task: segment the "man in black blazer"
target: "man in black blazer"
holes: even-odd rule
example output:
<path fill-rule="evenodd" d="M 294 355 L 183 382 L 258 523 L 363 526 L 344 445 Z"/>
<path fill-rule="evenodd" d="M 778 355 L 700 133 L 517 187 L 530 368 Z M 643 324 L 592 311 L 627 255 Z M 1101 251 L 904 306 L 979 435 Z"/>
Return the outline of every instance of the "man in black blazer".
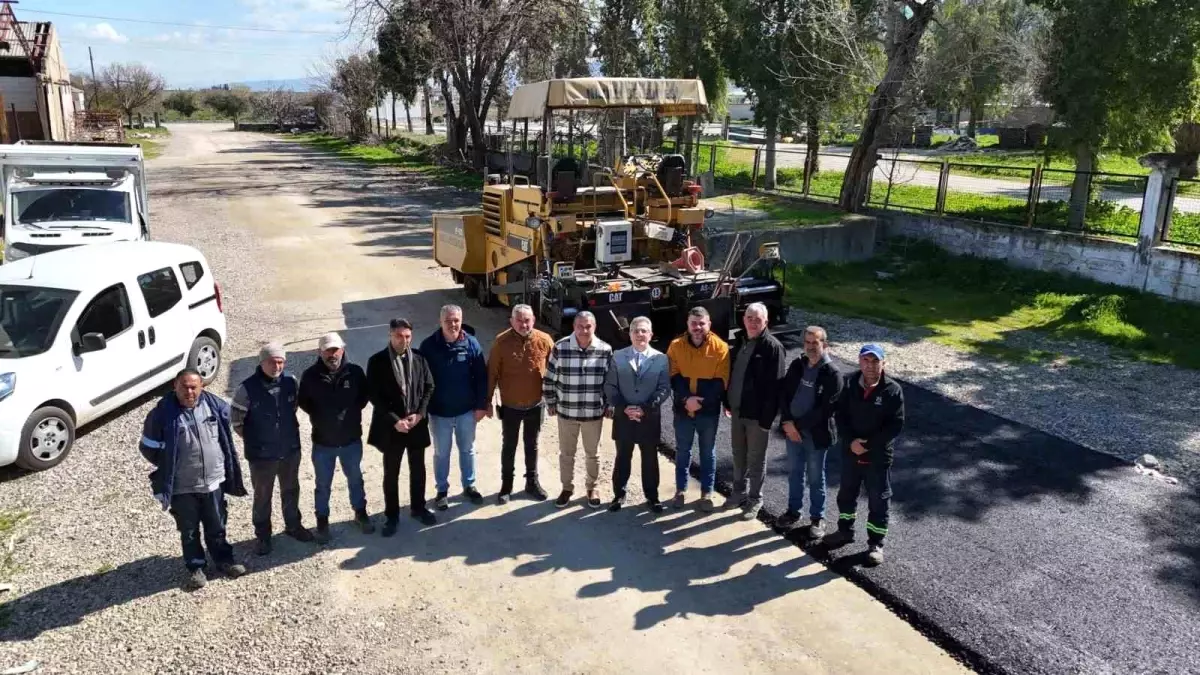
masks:
<path fill-rule="evenodd" d="M 426 474 L 424 452 L 431 443 L 426 412 L 434 387 L 432 375 L 423 357 L 412 349 L 412 324 L 405 319 L 399 318 L 390 321 L 389 345 L 369 358 L 367 369 L 368 394 L 373 410 L 368 443 L 382 452 L 384 457 L 385 524 L 381 536 L 389 537 L 395 534 L 399 516 L 398 479 L 402 458 L 407 450 L 410 478 L 410 514 L 425 525 L 435 525 L 436 519 L 425 503 Z"/>

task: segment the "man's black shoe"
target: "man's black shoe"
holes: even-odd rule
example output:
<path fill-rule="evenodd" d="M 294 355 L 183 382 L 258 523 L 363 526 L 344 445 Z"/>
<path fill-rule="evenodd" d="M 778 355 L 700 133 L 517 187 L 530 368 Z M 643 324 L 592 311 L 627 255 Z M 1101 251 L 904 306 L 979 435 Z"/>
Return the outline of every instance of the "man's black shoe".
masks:
<path fill-rule="evenodd" d="M 363 534 L 374 534 L 375 528 L 368 514 L 365 509 L 361 510 L 357 510 L 355 514 L 355 519 L 359 526 Z"/>
<path fill-rule="evenodd" d="M 389 518 L 386 521 L 382 529 L 381 534 L 382 537 L 392 537 L 396 532 L 398 523 L 397 521 Z"/>
<path fill-rule="evenodd" d="M 263 556 L 270 554 L 272 550 L 272 543 L 270 537 L 264 537 L 257 540 L 255 551 L 256 555 Z"/>
<path fill-rule="evenodd" d="M 307 543 L 314 541 L 314 536 L 312 532 L 302 526 L 297 528 L 285 531 L 285 533 L 298 541 Z"/>
<path fill-rule="evenodd" d="M 526 480 L 525 492 L 532 498 L 537 501 L 543 501 L 547 499 L 548 495 L 540 485 L 536 478 L 531 478 Z"/>
<path fill-rule="evenodd" d="M 568 490 L 563 490 L 553 504 L 558 508 L 565 508 L 569 503 L 572 496 L 572 491 Z"/>
<path fill-rule="evenodd" d="M 503 505 L 508 504 L 511 498 L 510 493 L 505 492 L 501 492 L 497 497 L 497 504 Z"/>
<path fill-rule="evenodd" d="M 661 513 L 665 512 L 667 508 L 665 504 L 656 501 L 649 504 L 649 509 L 654 513 Z"/>
<path fill-rule="evenodd" d="M 610 512 L 616 512 L 621 510 L 624 505 L 626 501 L 624 497 L 617 497 L 613 499 L 613 500 L 607 510 Z"/>
<path fill-rule="evenodd" d="M 437 520 L 433 512 L 426 509 L 419 512 L 412 513 L 412 517 L 416 519 L 424 525 L 427 526 L 431 526 L 436 524 Z"/>
<path fill-rule="evenodd" d="M 469 499 L 473 504 L 480 505 L 484 503 L 484 496 L 473 487 L 464 488 L 463 495 Z"/>
<path fill-rule="evenodd" d="M 322 545 L 327 544 L 330 540 L 331 536 L 329 528 L 329 522 L 327 517 L 318 516 L 315 537 L 316 542 Z"/>

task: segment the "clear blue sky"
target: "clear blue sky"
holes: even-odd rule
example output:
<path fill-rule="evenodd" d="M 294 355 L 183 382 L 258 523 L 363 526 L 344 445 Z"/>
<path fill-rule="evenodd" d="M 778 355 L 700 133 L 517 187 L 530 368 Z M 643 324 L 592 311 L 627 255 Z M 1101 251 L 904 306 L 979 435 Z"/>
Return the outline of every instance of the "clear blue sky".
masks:
<path fill-rule="evenodd" d="M 129 0 L 103 3 L 95 0 L 20 0 L 13 10 L 21 21 L 51 21 L 55 26 L 71 72 L 88 71 L 88 46 L 92 46 L 97 72 L 111 62 L 141 62 L 163 75 L 171 87 L 200 87 L 229 82 L 310 78 L 327 57 L 357 51 L 358 38 L 343 39 L 347 17 L 345 0 Z M 225 27 L 272 29 L 285 32 L 257 32 L 234 30 Z M 160 25 L 123 20 L 132 19 L 187 25 Z M 293 31 L 309 31 L 329 34 L 302 34 Z M 92 15 L 85 17 L 60 14 Z"/>

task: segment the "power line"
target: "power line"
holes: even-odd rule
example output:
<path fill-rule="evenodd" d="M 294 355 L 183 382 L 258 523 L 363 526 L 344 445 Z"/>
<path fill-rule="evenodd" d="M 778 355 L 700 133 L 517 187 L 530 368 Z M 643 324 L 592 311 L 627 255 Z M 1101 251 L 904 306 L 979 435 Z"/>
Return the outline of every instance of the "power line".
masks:
<path fill-rule="evenodd" d="M 254 32 L 322 35 L 341 35 L 341 32 L 262 28 L 243 26 L 204 25 L 198 24 L 173 22 L 83 14 L 50 11 L 46 10 L 21 8 L 21 12 L 78 18 L 83 18 L 146 24 L 206 29 L 218 29 Z"/>
<path fill-rule="evenodd" d="M 129 42 L 125 43 L 113 43 L 113 47 L 128 47 L 164 51 L 179 51 L 241 55 L 296 57 L 312 56 L 312 52 L 292 52 L 288 53 L 270 52 L 243 51 L 185 47 L 177 46 L 155 45 L 138 42 Z M 60 44 L 83 45 L 88 43 L 72 40 L 60 40 Z"/>

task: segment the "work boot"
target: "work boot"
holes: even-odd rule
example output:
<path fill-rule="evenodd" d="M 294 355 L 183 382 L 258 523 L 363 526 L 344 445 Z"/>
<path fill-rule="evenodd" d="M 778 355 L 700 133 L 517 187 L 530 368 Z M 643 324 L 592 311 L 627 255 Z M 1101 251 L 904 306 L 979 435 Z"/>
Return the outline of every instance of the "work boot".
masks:
<path fill-rule="evenodd" d="M 822 545 L 831 549 L 837 548 L 852 543 L 855 537 L 853 531 L 840 528 L 832 533 L 824 536 L 821 541 Z"/>
<path fill-rule="evenodd" d="M 311 531 L 302 526 L 298 526 L 298 527 L 285 531 L 285 533 L 300 542 L 304 542 L 305 543 L 314 541 L 315 538 Z"/>
<path fill-rule="evenodd" d="M 678 491 L 675 495 L 672 501 L 672 506 L 677 509 L 681 509 L 685 507 L 686 501 L 686 494 L 682 491 Z"/>
<path fill-rule="evenodd" d="M 272 545 L 271 538 L 269 536 L 258 538 L 255 551 L 257 556 L 264 556 L 270 554 L 272 550 Z"/>
<path fill-rule="evenodd" d="M 535 477 L 531 477 L 526 479 L 525 491 L 530 497 L 537 501 L 543 501 L 547 499 L 548 495 L 540 485 L 539 480 Z"/>
<path fill-rule="evenodd" d="M 198 568 L 190 571 L 188 577 L 183 586 L 184 590 L 193 591 L 203 588 L 207 582 L 206 576 L 202 568 Z"/>
<path fill-rule="evenodd" d="M 705 492 L 701 494 L 701 499 L 699 503 L 699 508 L 702 512 L 711 513 L 715 510 L 715 503 L 710 492 Z"/>
<path fill-rule="evenodd" d="M 355 519 L 359 526 L 363 534 L 374 534 L 375 528 L 366 510 L 364 509 L 360 509 L 355 511 Z"/>
<path fill-rule="evenodd" d="M 501 492 L 497 497 L 497 504 L 502 505 L 509 504 L 511 497 L 510 493 Z"/>
<path fill-rule="evenodd" d="M 511 499 L 512 487 L 512 479 L 503 479 L 501 487 L 498 496 L 497 503 L 502 504 L 508 503 Z"/>
<path fill-rule="evenodd" d="M 756 519 L 759 512 L 762 506 L 762 500 L 748 500 L 741 515 L 741 519 L 748 521 Z"/>
<path fill-rule="evenodd" d="M 882 544 L 877 543 L 869 544 L 867 555 L 867 563 L 871 566 L 876 566 L 883 563 L 884 559 Z"/>
<path fill-rule="evenodd" d="M 800 513 L 793 511 L 787 511 L 778 518 L 776 519 L 775 523 L 777 527 L 783 530 L 790 530 L 796 526 L 800 518 Z"/>
<path fill-rule="evenodd" d="M 425 526 L 432 526 L 436 524 L 437 520 L 433 512 L 427 509 L 421 511 L 412 513 L 412 517 L 416 519 Z"/>
<path fill-rule="evenodd" d="M 231 579 L 235 579 L 245 575 L 247 570 L 243 565 L 235 563 L 227 563 L 219 566 L 221 572 Z"/>
<path fill-rule="evenodd" d="M 317 516 L 317 523 L 315 537 L 316 542 L 321 545 L 327 544 L 331 538 L 329 528 L 328 516 Z"/>
<path fill-rule="evenodd" d="M 381 536 L 386 538 L 391 537 L 397 532 L 398 520 L 394 518 L 387 518 L 381 532 Z"/>
<path fill-rule="evenodd" d="M 435 507 L 439 510 L 444 511 L 448 509 L 448 492 L 438 492 L 435 497 Z"/>
<path fill-rule="evenodd" d="M 553 504 L 558 508 L 564 508 L 569 504 L 573 493 L 571 490 L 563 490 Z"/>
<path fill-rule="evenodd" d="M 475 487 L 471 486 L 471 487 L 464 488 L 463 495 L 473 503 L 473 504 L 480 505 L 484 503 L 484 498 L 481 493 L 478 492 Z"/>
<path fill-rule="evenodd" d="M 607 510 L 610 512 L 615 512 L 620 511 L 627 499 L 623 496 L 619 496 L 614 498 Z"/>
<path fill-rule="evenodd" d="M 820 518 L 812 518 L 809 526 L 805 534 L 808 541 L 813 543 L 824 535 L 824 521 Z"/>
<path fill-rule="evenodd" d="M 746 495 L 741 492 L 733 491 L 730 496 L 723 504 L 724 508 L 728 509 L 739 508 L 744 509 L 747 501 Z"/>

